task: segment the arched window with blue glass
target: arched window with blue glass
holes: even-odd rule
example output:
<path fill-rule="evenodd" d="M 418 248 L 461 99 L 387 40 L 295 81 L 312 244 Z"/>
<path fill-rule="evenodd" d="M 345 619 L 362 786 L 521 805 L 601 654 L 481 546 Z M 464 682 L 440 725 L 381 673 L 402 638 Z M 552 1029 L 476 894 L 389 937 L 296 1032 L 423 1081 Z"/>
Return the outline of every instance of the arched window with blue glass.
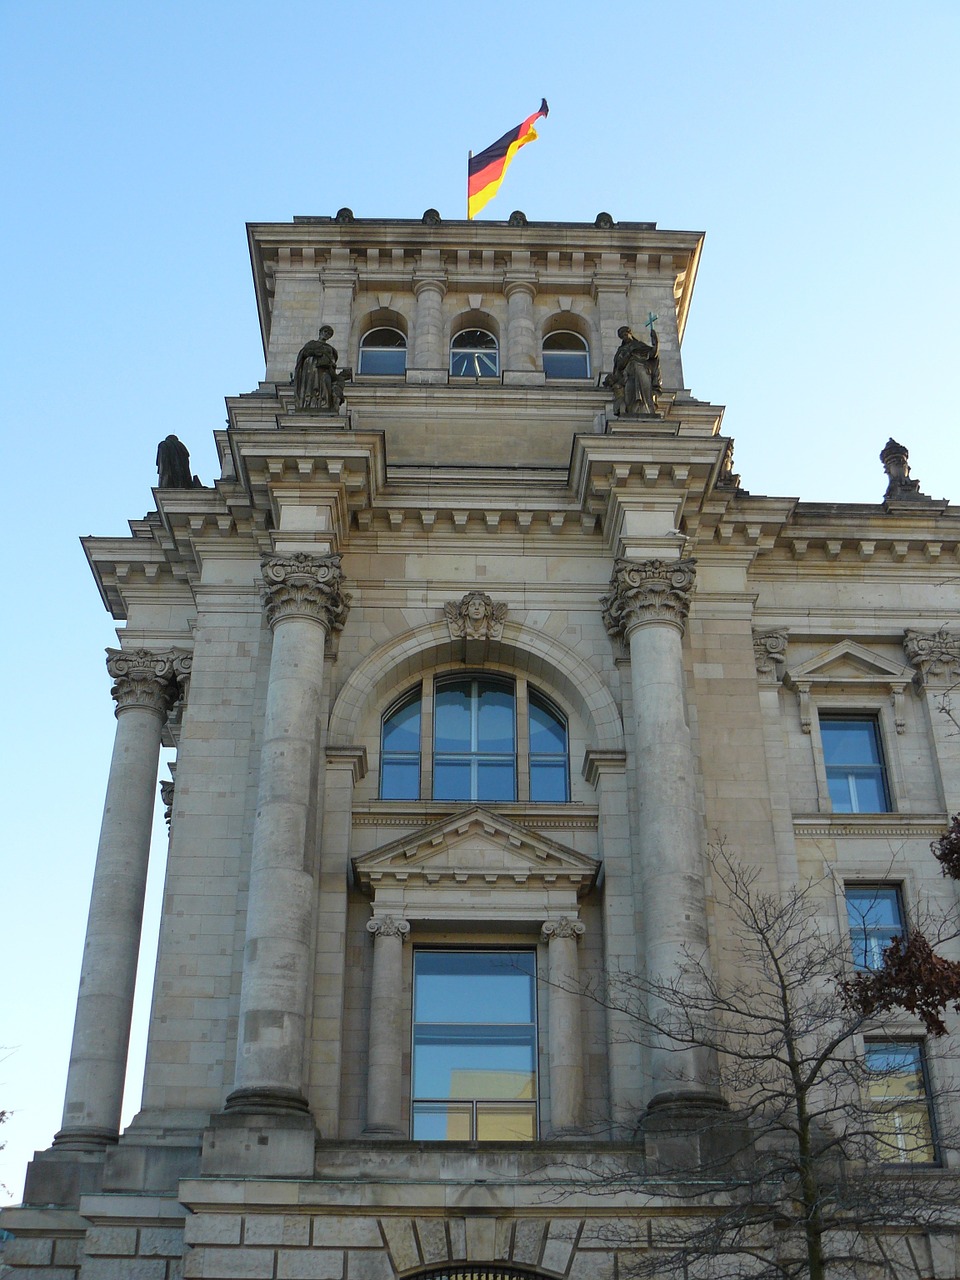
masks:
<path fill-rule="evenodd" d="M 389 708 L 382 720 L 380 786 L 381 800 L 428 800 L 489 803 L 566 803 L 570 797 L 568 731 L 565 716 L 543 693 L 528 686 L 526 679 L 484 673 L 458 674 L 425 677 L 420 686 L 407 692 Z"/>
<path fill-rule="evenodd" d="M 459 378 L 472 378 L 476 380 L 499 377 L 499 347 L 497 339 L 493 333 L 481 328 L 465 328 L 456 333 L 452 338 L 450 350 L 450 375 Z"/>
<path fill-rule="evenodd" d="M 406 368 L 406 338 L 401 331 L 393 327 L 382 326 L 368 330 L 362 338 L 360 344 L 358 372 L 362 375 L 385 376 L 403 376 Z"/>
<path fill-rule="evenodd" d="M 589 347 L 585 339 L 577 333 L 570 331 L 554 331 L 543 337 L 542 354 L 544 376 L 549 379 L 587 379 L 590 375 Z"/>

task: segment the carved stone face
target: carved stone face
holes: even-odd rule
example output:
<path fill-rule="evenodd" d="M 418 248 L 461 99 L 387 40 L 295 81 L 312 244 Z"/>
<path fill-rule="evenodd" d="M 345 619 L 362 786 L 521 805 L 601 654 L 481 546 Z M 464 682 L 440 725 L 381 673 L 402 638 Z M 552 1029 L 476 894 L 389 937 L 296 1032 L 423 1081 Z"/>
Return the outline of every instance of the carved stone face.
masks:
<path fill-rule="evenodd" d="M 622 339 L 631 338 L 633 337 L 632 331 L 629 326 L 624 326 L 618 329 L 618 337 Z"/>
<path fill-rule="evenodd" d="M 332 336 L 334 332 L 333 327 L 325 325 L 320 328 L 318 335 L 320 339 L 326 339 Z"/>
<path fill-rule="evenodd" d="M 467 606 L 467 614 L 470 619 L 474 621 L 478 621 L 483 619 L 486 613 L 486 607 L 482 598 L 478 596 L 474 596 L 470 600 Z"/>

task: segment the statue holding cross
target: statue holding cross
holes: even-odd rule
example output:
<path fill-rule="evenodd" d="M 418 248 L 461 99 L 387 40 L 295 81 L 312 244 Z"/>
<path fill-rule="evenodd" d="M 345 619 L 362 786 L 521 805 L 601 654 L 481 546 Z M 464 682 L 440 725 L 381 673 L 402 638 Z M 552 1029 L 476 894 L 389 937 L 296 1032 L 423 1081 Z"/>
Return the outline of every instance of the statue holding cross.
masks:
<path fill-rule="evenodd" d="M 659 339 L 654 327 L 657 317 L 651 312 L 646 323 L 650 331 L 650 344 L 636 338 L 629 326 L 623 326 L 617 331 L 621 343 L 614 357 L 613 370 L 603 383 L 614 391 L 616 413 L 631 416 L 658 417 L 657 398 L 662 389 L 659 359 Z"/>

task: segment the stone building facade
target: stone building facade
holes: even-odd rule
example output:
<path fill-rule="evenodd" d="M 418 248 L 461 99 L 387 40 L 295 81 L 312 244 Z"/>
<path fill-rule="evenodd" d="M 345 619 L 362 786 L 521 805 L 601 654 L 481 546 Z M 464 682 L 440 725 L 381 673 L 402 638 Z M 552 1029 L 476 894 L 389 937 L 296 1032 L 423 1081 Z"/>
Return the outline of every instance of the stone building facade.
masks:
<path fill-rule="evenodd" d="M 845 936 L 844 886 L 866 886 L 908 920 L 925 900 L 956 905 L 928 851 L 960 797 L 960 738 L 943 702 L 960 677 L 956 584 L 960 509 L 926 498 L 895 458 L 887 496 L 873 505 L 819 505 L 747 493 L 734 473 L 721 410 L 685 391 L 680 349 L 703 237 L 640 223 L 579 224 L 361 220 L 342 214 L 248 228 L 267 369 L 256 391 L 228 399 L 229 427 L 215 433 L 222 474 L 211 487 L 156 489 L 156 509 L 123 536 L 84 542 L 105 605 L 124 625 L 120 649 L 107 655 L 118 715 L 61 1131 L 29 1167 L 23 1207 L 5 1213 L 13 1274 L 43 1280 L 173 1280 L 177 1277 L 382 1280 L 437 1271 L 609 1280 L 628 1275 L 641 1235 L 652 1249 L 666 1200 L 582 1193 L 581 1170 L 613 1153 L 641 1172 L 652 1116 L 663 1130 L 717 1101 L 708 1054 L 639 1045 L 624 1017 L 584 994 L 609 972 L 670 973 L 691 952 L 725 967 L 707 852 L 717 833 L 772 892 L 830 873 L 839 889 L 823 903 L 824 928 Z M 163 910 L 141 1110 L 123 1133 L 118 1124 L 161 744 L 176 746 Z M 659 335 L 659 414 L 636 413 L 611 384 L 624 324 Z M 343 407 L 297 408 L 297 355 L 325 324 L 352 375 Z M 895 1036 L 922 1054 L 932 1109 L 953 1041 L 929 1047 L 912 1023 Z M 918 1275 L 957 1276 L 953 1238 L 918 1236 Z M 647 1225 L 627 1248 L 607 1228 L 630 1215 Z M 934 1161 L 951 1168 L 958 1154 L 942 1143 Z"/>

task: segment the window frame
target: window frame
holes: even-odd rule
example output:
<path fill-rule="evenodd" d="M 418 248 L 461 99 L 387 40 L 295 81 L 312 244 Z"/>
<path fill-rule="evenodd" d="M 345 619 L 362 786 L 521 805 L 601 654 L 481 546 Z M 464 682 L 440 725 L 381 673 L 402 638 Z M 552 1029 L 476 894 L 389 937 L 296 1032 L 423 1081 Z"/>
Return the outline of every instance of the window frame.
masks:
<path fill-rule="evenodd" d="M 541 341 L 541 365 L 546 379 L 561 382 L 591 380 L 591 364 L 589 343 L 583 335 L 574 330 L 568 329 L 555 329 L 543 334 Z M 546 365 L 546 357 L 556 355 L 575 355 L 583 355 L 585 362 L 585 372 L 573 374 L 557 373 L 548 373 Z M 552 338 L 561 336 L 574 338 L 581 346 L 577 351 L 571 348 L 567 351 L 547 352 L 546 343 Z"/>
<path fill-rule="evenodd" d="M 904 1158 L 897 1160 L 882 1159 L 881 1144 L 890 1141 L 875 1134 L 874 1139 L 879 1162 L 886 1167 L 938 1166 L 942 1164 L 942 1156 L 939 1143 L 933 1092 L 925 1042 L 917 1037 L 869 1037 L 864 1039 L 864 1079 L 863 1088 L 865 1105 L 869 1114 L 881 1114 L 880 1106 L 873 1105 L 867 1091 L 871 1076 L 878 1078 L 883 1073 L 871 1071 L 870 1060 L 871 1052 L 894 1052 L 899 1049 L 910 1048 L 915 1050 L 922 1092 L 914 1103 L 906 1094 L 902 1101 L 905 1108 L 918 1105 L 922 1101 L 926 1119 L 926 1128 L 929 1140 L 928 1150 L 930 1159 L 912 1160 L 900 1147 Z M 901 1112 L 892 1105 L 881 1113 L 891 1116 L 898 1116 Z"/>
<path fill-rule="evenodd" d="M 501 375 L 500 358 L 500 343 L 496 334 L 477 325 L 464 327 L 451 335 L 448 351 L 448 372 L 450 378 L 465 379 L 472 378 L 476 381 L 498 381 Z M 491 341 L 492 345 L 488 347 L 478 346 L 465 346 L 456 349 L 457 354 L 474 357 L 474 371 L 457 372 L 454 368 L 455 346 L 456 340 L 465 334 L 485 334 Z M 492 352 L 494 368 L 489 372 L 480 371 L 480 358 L 490 360 Z"/>
<path fill-rule="evenodd" d="M 851 958 L 856 971 L 862 973 L 874 972 L 881 967 L 883 951 L 889 946 L 895 936 L 908 940 L 910 931 L 905 906 L 902 882 L 845 879 L 843 883 L 843 898 Z M 864 912 L 858 913 L 862 924 L 858 925 L 851 907 L 851 893 L 873 893 L 875 900 L 878 894 L 891 895 L 896 909 L 897 927 L 879 925 L 868 926 Z"/>
<path fill-rule="evenodd" d="M 513 804 L 568 804 L 572 802 L 572 780 L 570 766 L 571 733 L 569 717 L 552 696 L 536 686 L 531 686 L 524 673 L 484 669 L 445 669 L 424 673 L 419 684 L 405 690 L 388 705 L 380 719 L 377 797 L 381 802 L 461 804 L 472 803 L 494 805 Z M 444 799 L 436 797 L 435 776 L 436 749 L 435 744 L 436 698 L 438 688 L 447 680 L 489 680 L 511 687 L 514 701 L 514 796 L 512 800 Z M 410 704 L 420 694 L 419 790 L 416 796 L 384 796 L 384 759 L 395 755 L 398 763 L 401 754 L 412 757 L 412 753 L 384 752 L 384 730 L 389 718 Z M 530 720 L 532 705 L 538 705 L 556 719 L 564 734 L 565 749 L 564 753 L 531 751 Z M 561 756 L 563 764 L 563 798 L 532 799 L 535 788 L 534 772 L 560 764 Z"/>
<path fill-rule="evenodd" d="M 893 803 L 893 791 L 884 742 L 882 718 L 877 709 L 837 708 L 821 705 L 817 709 L 817 739 L 819 747 L 819 763 L 823 773 L 822 800 L 825 795 L 830 812 L 851 817 L 861 817 L 865 814 L 896 813 L 896 807 Z M 854 762 L 828 762 L 823 730 L 824 724 L 863 724 L 872 730 L 873 744 L 877 752 L 877 764 L 864 765 Z M 857 777 L 876 777 L 883 795 L 884 809 L 836 809 L 831 788 L 831 771 L 835 772 L 846 770 L 847 784 Z M 851 797 L 856 797 L 855 787 L 850 787 Z"/>
<path fill-rule="evenodd" d="M 404 378 L 406 373 L 408 348 L 407 338 L 403 331 L 394 325 L 382 324 L 377 324 L 366 330 L 358 343 L 358 364 L 357 368 L 358 376 L 381 378 Z M 364 369 L 364 352 L 394 352 L 403 350 L 403 368 L 398 371 L 383 372 L 372 370 Z M 367 341 L 371 336 L 383 332 L 391 332 L 399 336 L 402 340 L 402 344 L 389 347 L 367 345 Z"/>
<path fill-rule="evenodd" d="M 461 1141 L 538 1141 L 541 1133 L 541 1026 L 539 988 L 540 984 L 540 958 L 536 944 L 506 943 L 495 945 L 449 945 L 439 942 L 425 942 L 415 945 L 411 954 L 409 1021 L 410 1032 L 409 1129 L 411 1140 L 448 1142 Z M 533 1024 L 517 1023 L 494 1024 L 466 1023 L 462 1026 L 532 1026 L 532 1097 L 533 1139 L 505 1138 L 483 1139 L 477 1137 L 477 1104 L 488 1104 L 494 1112 L 500 1104 L 505 1107 L 528 1101 L 524 1099 L 443 1098 L 419 1097 L 415 1094 L 417 1061 L 417 999 L 417 960 L 422 954 L 505 955 L 521 954 L 530 956 L 532 961 L 531 994 L 533 1013 Z M 415 1136 L 417 1105 L 441 1105 L 445 1103 L 470 1107 L 470 1136 L 466 1138 L 429 1139 Z"/>

